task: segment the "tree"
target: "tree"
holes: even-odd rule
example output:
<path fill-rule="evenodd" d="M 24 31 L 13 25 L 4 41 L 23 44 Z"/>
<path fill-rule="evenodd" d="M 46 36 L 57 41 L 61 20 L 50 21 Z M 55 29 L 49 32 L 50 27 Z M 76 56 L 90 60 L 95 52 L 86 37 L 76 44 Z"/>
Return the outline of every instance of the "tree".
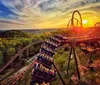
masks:
<path fill-rule="evenodd" d="M 1 41 L 0 43 L 0 48 L 3 52 L 4 51 L 5 47 Z"/>
<path fill-rule="evenodd" d="M 7 55 L 11 56 L 15 54 L 16 50 L 15 52 L 15 48 L 11 47 L 12 48 L 8 48 L 7 53 Z"/>
<path fill-rule="evenodd" d="M 32 40 L 28 38 L 24 38 L 22 39 L 21 40 L 21 41 L 23 44 L 25 46 L 33 42 L 32 41 Z"/>

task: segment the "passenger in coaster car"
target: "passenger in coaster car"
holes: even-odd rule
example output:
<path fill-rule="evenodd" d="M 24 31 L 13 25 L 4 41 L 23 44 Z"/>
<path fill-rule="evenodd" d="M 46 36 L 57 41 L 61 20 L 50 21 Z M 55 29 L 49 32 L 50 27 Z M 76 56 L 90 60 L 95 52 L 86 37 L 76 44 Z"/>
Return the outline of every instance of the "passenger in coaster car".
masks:
<path fill-rule="evenodd" d="M 49 40 L 57 44 L 57 41 L 53 39 Z"/>
<path fill-rule="evenodd" d="M 38 56 L 37 59 L 38 61 L 42 61 L 42 56 Z"/>
<path fill-rule="evenodd" d="M 55 54 L 48 51 L 43 48 L 42 49 L 41 47 L 40 52 L 42 52 L 50 56 L 53 56 Z"/>
<path fill-rule="evenodd" d="M 45 72 L 48 73 L 49 69 L 44 67 L 43 65 L 42 68 L 42 72 Z M 51 74 L 52 77 L 54 74 L 54 70 L 50 70 Z M 43 71 L 43 70 L 44 70 L 45 71 Z"/>
<path fill-rule="evenodd" d="M 45 44 L 50 47 L 51 47 L 54 51 L 56 47 L 54 47 L 56 46 L 48 43 Z"/>
<path fill-rule="evenodd" d="M 51 84 L 47 83 L 44 82 L 40 85 L 49 85 Z"/>
<path fill-rule="evenodd" d="M 44 52 L 45 54 L 45 51 L 43 47 L 42 49 L 41 47 L 40 52 Z"/>
<path fill-rule="evenodd" d="M 36 61 L 33 67 L 35 71 L 36 70 L 40 67 L 38 63 Z"/>
<path fill-rule="evenodd" d="M 58 39 L 54 37 L 50 37 L 53 39 L 57 41 L 58 41 Z"/>
<path fill-rule="evenodd" d="M 54 70 L 51 70 L 49 76 L 50 80 L 51 79 L 55 77 L 55 73 Z"/>
<path fill-rule="evenodd" d="M 50 57 L 46 55 L 44 55 L 44 57 L 47 61 L 52 62 L 53 62 L 53 58 Z"/>
<path fill-rule="evenodd" d="M 34 68 L 32 69 L 34 69 L 34 73 L 32 74 L 37 75 L 41 74 L 40 71 L 40 64 L 37 64 L 39 65 Z"/>
<path fill-rule="evenodd" d="M 49 62 L 45 56 L 43 58 L 43 63 L 47 64 L 48 66 L 48 62 Z"/>
<path fill-rule="evenodd" d="M 39 64 L 39 63 L 35 62 L 35 64 L 34 64 L 34 69 L 32 70 L 32 77 L 34 77 L 34 75 L 33 74 L 47 78 L 49 75 L 51 79 L 53 77 L 54 73 L 52 72 L 53 70 L 50 70 L 47 68 L 44 67 L 42 64 Z M 36 82 L 34 81 L 31 82 L 31 85 L 35 85 Z M 41 83 L 44 82 L 41 80 Z M 51 73 L 51 74 L 50 73 Z M 33 80 L 33 79 L 32 80 Z"/>
<path fill-rule="evenodd" d="M 47 59 L 42 58 L 40 59 L 39 60 L 39 61 L 46 65 L 51 66 L 49 63 L 49 61 L 45 60 Z"/>
<path fill-rule="evenodd" d="M 44 69 L 40 66 L 42 65 L 39 66 L 41 67 L 36 70 L 36 75 L 41 76 L 39 75 L 43 74 L 42 70 Z"/>
<path fill-rule="evenodd" d="M 49 47 L 48 50 L 49 51 L 53 53 L 53 49 L 52 51 Z"/>
<path fill-rule="evenodd" d="M 59 35 L 56 36 L 56 37 L 61 40 L 63 39 L 63 36 Z"/>
<path fill-rule="evenodd" d="M 47 43 L 51 43 L 50 44 L 57 47 L 57 44 L 54 43 L 50 41 L 47 41 Z"/>
<path fill-rule="evenodd" d="M 42 78 L 46 78 L 47 81 L 51 80 L 53 80 L 51 79 L 55 77 L 55 73 L 52 72 L 52 70 L 48 70 L 46 68 L 44 72 L 43 70 L 40 72 L 43 72 L 39 75 L 38 76 L 44 77 Z M 41 83 L 42 83 L 42 82 L 41 81 Z"/>

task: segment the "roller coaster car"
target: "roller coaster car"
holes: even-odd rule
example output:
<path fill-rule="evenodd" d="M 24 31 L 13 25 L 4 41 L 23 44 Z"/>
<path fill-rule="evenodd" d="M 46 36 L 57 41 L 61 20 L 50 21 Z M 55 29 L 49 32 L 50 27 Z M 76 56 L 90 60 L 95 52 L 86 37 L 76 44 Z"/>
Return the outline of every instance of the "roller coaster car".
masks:
<path fill-rule="evenodd" d="M 38 79 L 32 80 L 30 85 L 52 85 L 50 83 L 46 82 L 45 83 L 42 79 L 41 81 L 39 77 Z"/>
<path fill-rule="evenodd" d="M 56 43 L 60 46 L 61 46 L 66 43 L 66 38 L 65 40 L 63 36 L 56 36 L 58 35 L 55 36 L 50 38 L 50 40 Z"/>
<path fill-rule="evenodd" d="M 57 47 L 60 45 L 50 40 L 49 40 L 47 41 L 46 42 L 51 44 Z"/>
<path fill-rule="evenodd" d="M 56 49 L 51 45 L 49 46 L 45 44 L 42 44 L 41 48 L 42 47 L 49 48 L 51 50 L 55 52 Z"/>
<path fill-rule="evenodd" d="M 34 65 L 32 72 L 32 76 L 33 80 L 36 79 L 34 80 L 39 80 L 37 79 L 42 80 L 46 82 L 49 82 L 56 78 L 56 71 L 55 70 L 51 70 L 47 68 L 41 64 L 40 64 L 36 62 Z"/>
<path fill-rule="evenodd" d="M 57 72 L 54 70 L 52 70 L 47 68 L 41 64 L 37 62 L 36 61 L 33 67 L 34 70 L 31 72 L 39 71 L 48 73 L 48 72 L 52 75 L 53 75 Z"/>
<path fill-rule="evenodd" d="M 43 44 L 45 45 L 52 49 L 53 50 L 57 49 L 56 48 L 56 46 L 46 42 Z"/>
<path fill-rule="evenodd" d="M 32 81 L 31 81 L 30 85 L 41 85 L 44 81 L 39 78 L 35 78 L 35 77 L 36 76 L 32 77 Z"/>
<path fill-rule="evenodd" d="M 52 64 L 51 66 L 43 62 L 37 60 L 36 62 L 37 62 L 43 65 L 47 68 L 51 69 L 52 68 Z"/>
<path fill-rule="evenodd" d="M 54 62 L 54 58 L 51 57 L 44 54 L 41 54 L 41 56 L 44 56 L 48 61 L 48 58 L 50 62 Z"/>
<path fill-rule="evenodd" d="M 60 40 L 63 40 L 63 36 L 59 35 L 57 35 L 53 36 Z"/>
<path fill-rule="evenodd" d="M 53 50 L 44 45 L 42 45 L 41 48 L 43 48 L 53 53 L 55 53 L 55 50 Z"/>
<path fill-rule="evenodd" d="M 47 66 L 51 67 L 53 63 L 53 59 L 52 61 L 49 57 L 47 58 L 42 56 L 38 56 L 37 59 L 38 61 L 43 63 L 44 64 L 49 65 Z"/>
<path fill-rule="evenodd" d="M 49 38 L 58 42 L 60 42 L 62 41 L 55 37 L 51 37 Z"/>
<path fill-rule="evenodd" d="M 47 83 L 44 82 L 40 85 L 49 85 L 51 84 Z"/>
<path fill-rule="evenodd" d="M 47 50 L 43 48 L 41 48 L 40 51 L 40 53 L 44 53 L 52 57 L 55 53 L 50 52 Z"/>
<path fill-rule="evenodd" d="M 58 41 L 53 38 L 50 38 L 50 42 L 51 41 L 57 44 L 60 44 L 61 41 Z"/>
<path fill-rule="evenodd" d="M 49 40 L 50 41 L 45 41 L 48 43 L 56 47 L 57 48 L 65 44 L 65 40 L 64 42 L 59 42 L 59 44 L 57 43 L 55 43 Z"/>

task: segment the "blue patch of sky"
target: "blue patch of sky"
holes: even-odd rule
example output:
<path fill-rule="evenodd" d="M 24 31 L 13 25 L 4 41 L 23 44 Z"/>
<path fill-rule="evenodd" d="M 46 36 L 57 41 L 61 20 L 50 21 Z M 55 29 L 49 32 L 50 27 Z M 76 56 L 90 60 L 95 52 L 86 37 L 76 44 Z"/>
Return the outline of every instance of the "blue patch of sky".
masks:
<path fill-rule="evenodd" d="M 16 14 L 10 10 L 11 9 L 7 7 L 1 3 L 1 0 L 0 2 L 0 18 L 11 19 L 12 19 L 12 18 L 10 15 L 15 16 L 14 18 L 13 16 L 13 19 L 16 18 L 17 14 Z"/>

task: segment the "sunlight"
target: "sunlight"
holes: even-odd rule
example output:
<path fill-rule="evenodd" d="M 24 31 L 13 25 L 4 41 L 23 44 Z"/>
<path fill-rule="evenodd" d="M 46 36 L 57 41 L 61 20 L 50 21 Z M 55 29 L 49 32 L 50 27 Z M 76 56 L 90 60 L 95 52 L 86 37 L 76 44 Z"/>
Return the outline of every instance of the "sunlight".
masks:
<path fill-rule="evenodd" d="M 83 24 L 87 24 L 88 22 L 88 20 L 83 20 L 83 22 L 82 20 Z"/>

